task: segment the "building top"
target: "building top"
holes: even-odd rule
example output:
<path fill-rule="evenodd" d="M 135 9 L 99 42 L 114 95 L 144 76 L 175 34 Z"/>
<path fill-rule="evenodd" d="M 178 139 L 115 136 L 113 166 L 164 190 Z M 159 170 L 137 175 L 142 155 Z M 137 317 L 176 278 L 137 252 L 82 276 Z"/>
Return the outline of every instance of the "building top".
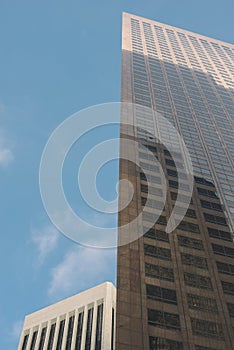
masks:
<path fill-rule="evenodd" d="M 215 43 L 221 44 L 229 47 L 233 49 L 234 48 L 234 44 L 226 42 L 222 40 L 213 38 L 191 31 L 177 27 L 173 26 L 160 22 L 136 15 L 125 12 L 123 12 L 123 18 L 129 18 L 138 20 L 142 22 L 143 21 L 150 24 L 157 25 L 158 25 L 164 28 L 171 29 L 171 30 L 186 34 L 186 35 L 190 35 L 195 36 L 201 39 L 211 41 Z"/>
<path fill-rule="evenodd" d="M 62 315 L 71 312 L 75 309 L 81 309 L 88 305 L 92 305 L 95 302 L 100 302 L 107 298 L 107 297 L 115 301 L 116 295 L 116 289 L 114 285 L 110 282 L 106 282 L 99 285 L 89 289 L 67 298 L 44 308 L 34 312 L 30 314 L 25 317 L 24 328 L 31 327 L 45 321 L 54 319 L 58 317 L 58 315 Z"/>

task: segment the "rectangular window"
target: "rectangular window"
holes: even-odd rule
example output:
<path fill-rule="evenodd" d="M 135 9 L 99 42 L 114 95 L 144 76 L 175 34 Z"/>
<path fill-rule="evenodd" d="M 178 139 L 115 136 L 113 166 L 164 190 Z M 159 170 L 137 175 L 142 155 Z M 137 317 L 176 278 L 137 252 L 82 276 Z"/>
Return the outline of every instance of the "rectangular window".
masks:
<path fill-rule="evenodd" d="M 210 321 L 200 320 L 202 319 L 191 318 L 191 322 L 193 334 L 196 335 L 207 337 L 214 337 L 223 339 L 224 337 L 222 326 L 220 323 L 218 323 Z"/>
<path fill-rule="evenodd" d="M 221 281 L 223 290 L 225 294 L 234 295 L 234 285 L 233 283 Z"/>
<path fill-rule="evenodd" d="M 54 337 L 56 325 L 55 323 L 51 325 L 49 338 L 47 350 L 52 350 L 53 347 Z"/>
<path fill-rule="evenodd" d="M 200 275 L 188 273 L 184 273 L 184 280 L 186 285 L 196 288 L 209 290 L 213 290 L 211 279 L 208 277 L 207 277 Z"/>
<path fill-rule="evenodd" d="M 205 221 L 217 224 L 219 225 L 228 226 L 227 223 L 226 219 L 224 217 L 212 215 L 213 214 L 203 213 L 204 215 Z"/>
<path fill-rule="evenodd" d="M 229 264 L 217 261 L 216 263 L 218 271 L 221 273 L 229 275 L 234 275 L 234 265 Z"/>
<path fill-rule="evenodd" d="M 112 310 L 112 322 L 111 337 L 111 350 L 114 350 L 114 340 L 115 324 L 115 311 L 113 307 Z"/>
<path fill-rule="evenodd" d="M 61 350 L 62 346 L 63 336 L 65 324 L 65 319 L 61 320 L 60 323 L 58 337 L 57 343 L 56 350 Z"/>
<path fill-rule="evenodd" d="M 195 345 L 195 350 L 221 350 L 217 348 L 213 348 L 212 346 L 212 348 L 204 346 Z"/>
<path fill-rule="evenodd" d="M 157 258 L 165 260 L 171 260 L 171 253 L 169 249 L 164 248 L 150 245 L 146 244 L 144 244 L 144 249 L 145 255 L 151 256 Z"/>
<path fill-rule="evenodd" d="M 96 332 L 96 339 L 95 350 L 101 350 L 102 340 L 102 333 L 103 315 L 103 304 L 99 305 L 98 304 L 97 315 Z"/>
<path fill-rule="evenodd" d="M 39 347 L 38 350 L 43 350 L 46 336 L 47 328 L 48 327 L 43 327 L 45 328 L 42 328 L 40 339 Z"/>
<path fill-rule="evenodd" d="M 74 315 L 69 318 L 68 330 L 66 344 L 66 350 L 70 350 L 71 348 L 72 339 L 73 333 L 74 321 L 75 317 Z"/>
<path fill-rule="evenodd" d="M 181 253 L 181 258 L 182 264 L 190 266 L 194 266 L 198 268 L 205 269 L 207 270 L 208 268 L 207 262 L 206 258 L 201 257 L 199 256 L 183 253 Z"/>
<path fill-rule="evenodd" d="M 229 247 L 218 245 L 216 244 L 212 244 L 213 252 L 218 255 L 219 255 L 227 256 L 233 258 L 234 256 L 234 249 Z"/>
<path fill-rule="evenodd" d="M 218 198 L 217 194 L 213 191 L 201 188 L 197 188 L 198 193 L 203 196 L 214 198 Z"/>
<path fill-rule="evenodd" d="M 184 221 L 182 221 L 177 227 L 177 229 L 184 230 L 182 231 L 187 231 L 195 233 L 200 233 L 200 230 L 198 225 L 188 222 Z"/>
<path fill-rule="evenodd" d="M 91 342 L 92 332 L 93 316 L 93 308 L 89 309 L 88 312 L 87 326 L 86 333 L 86 337 L 85 350 L 90 350 L 91 348 Z"/>
<path fill-rule="evenodd" d="M 146 288 L 147 296 L 148 299 L 154 300 L 171 304 L 173 304 L 177 305 L 177 302 L 176 291 L 171 289 L 164 288 L 152 285 L 146 284 Z"/>
<path fill-rule="evenodd" d="M 212 228 L 208 227 L 207 230 L 208 228 L 208 233 L 210 237 L 222 240 L 224 240 L 232 242 L 232 238 L 230 232 L 228 232 Z"/>
<path fill-rule="evenodd" d="M 218 311 L 217 304 L 215 299 L 213 299 L 205 297 L 192 294 L 187 294 L 187 297 L 189 308 L 205 312 L 216 313 L 217 315 Z"/>
<path fill-rule="evenodd" d="M 227 303 L 227 305 L 230 317 L 234 317 L 234 304 L 231 303 Z"/>
<path fill-rule="evenodd" d="M 171 313 L 160 311 L 158 310 L 148 309 L 148 321 L 149 325 L 169 329 L 180 330 L 180 322 L 179 315 Z"/>
<path fill-rule="evenodd" d="M 80 350 L 81 348 L 82 336 L 83 326 L 84 316 L 84 312 L 80 312 L 82 313 L 79 313 L 78 320 L 77 331 L 76 335 L 76 339 L 75 350 Z"/>
<path fill-rule="evenodd" d="M 39 331 L 34 331 L 33 334 L 31 343 L 30 350 L 34 350 L 35 348 L 37 338 L 38 332 Z"/>
<path fill-rule="evenodd" d="M 144 237 L 152 239 L 159 241 L 162 241 L 169 242 L 169 238 L 168 233 L 164 232 L 166 231 L 157 230 L 157 229 L 152 228 L 150 229 L 145 233 Z"/>
<path fill-rule="evenodd" d="M 150 350 L 184 350 L 183 343 L 177 341 L 164 338 L 156 337 L 151 337 L 149 338 L 150 346 Z"/>
<path fill-rule="evenodd" d="M 29 336 L 29 334 L 26 334 L 24 337 L 23 344 L 21 350 L 26 350 L 28 342 Z"/>
<path fill-rule="evenodd" d="M 162 267 L 164 266 L 154 265 L 149 263 L 145 263 L 145 274 L 147 277 L 151 277 L 156 278 L 163 280 L 174 281 L 174 273 L 172 268 Z"/>
<path fill-rule="evenodd" d="M 217 211 L 221 211 L 222 212 L 223 210 L 221 205 L 217 203 L 209 202 L 211 201 L 200 200 L 202 207 L 205 208 Z"/>
<path fill-rule="evenodd" d="M 184 246 L 190 248 L 200 250 L 204 250 L 203 243 L 201 240 L 191 238 L 186 236 L 178 235 L 178 242 L 180 246 Z"/>

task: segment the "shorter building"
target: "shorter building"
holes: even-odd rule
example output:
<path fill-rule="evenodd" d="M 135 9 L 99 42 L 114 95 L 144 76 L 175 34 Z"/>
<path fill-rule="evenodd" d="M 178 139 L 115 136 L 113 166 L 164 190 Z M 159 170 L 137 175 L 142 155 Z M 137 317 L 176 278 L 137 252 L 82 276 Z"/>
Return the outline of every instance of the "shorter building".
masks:
<path fill-rule="evenodd" d="M 102 284 L 49 306 L 45 308 L 26 316 L 19 344 L 18 350 L 114 350 L 115 336 L 115 316 L 116 290 L 112 283 L 106 282 Z"/>

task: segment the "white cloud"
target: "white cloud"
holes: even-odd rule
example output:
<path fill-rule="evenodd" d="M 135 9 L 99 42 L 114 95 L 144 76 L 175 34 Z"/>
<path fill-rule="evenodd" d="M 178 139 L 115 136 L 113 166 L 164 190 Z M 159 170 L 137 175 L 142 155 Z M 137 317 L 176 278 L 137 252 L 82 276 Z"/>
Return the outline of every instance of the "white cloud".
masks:
<path fill-rule="evenodd" d="M 12 152 L 8 146 L 7 143 L 6 138 L 4 134 L 3 130 L 0 129 L 0 166 L 3 168 L 5 168 L 11 164 L 14 160 L 14 156 Z M 1 106 L 0 108 L 1 110 Z"/>
<path fill-rule="evenodd" d="M 35 245 L 36 245 L 38 252 L 38 262 L 41 266 L 43 263 L 50 253 L 52 253 L 56 248 L 58 243 L 59 235 L 59 234 L 55 227 L 51 225 L 50 225 L 40 229 L 32 229 L 32 240 Z"/>
<path fill-rule="evenodd" d="M 0 146 L 0 167 L 1 165 L 4 169 L 5 168 L 13 162 L 14 158 L 13 154 L 10 149 L 4 148 L 1 147 L 1 144 Z"/>
<path fill-rule="evenodd" d="M 18 340 L 20 337 L 23 327 L 24 320 L 23 322 L 23 320 L 19 320 L 15 322 L 12 327 L 11 334 L 11 335 L 13 339 Z"/>
<path fill-rule="evenodd" d="M 84 248 L 85 247 L 76 246 L 75 248 L 69 251 L 58 265 L 51 270 L 52 279 L 48 290 L 48 294 L 54 301 L 74 294 L 108 280 L 111 281 L 115 280 L 116 251 L 112 249 L 108 250 Z"/>

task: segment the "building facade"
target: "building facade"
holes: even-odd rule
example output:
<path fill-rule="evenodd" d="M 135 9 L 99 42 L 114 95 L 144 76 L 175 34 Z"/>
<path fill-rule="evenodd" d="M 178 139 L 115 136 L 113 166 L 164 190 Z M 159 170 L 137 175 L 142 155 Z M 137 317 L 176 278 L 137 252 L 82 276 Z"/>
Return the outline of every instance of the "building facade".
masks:
<path fill-rule="evenodd" d="M 133 185 L 135 192 L 130 205 L 119 213 L 119 226 L 127 224 L 139 216 L 149 196 L 151 207 L 143 216 L 139 223 L 144 229 L 144 236 L 126 245 L 121 246 L 121 236 L 118 250 L 117 291 L 116 350 L 234 350 L 234 246 L 232 233 L 234 226 L 234 64 L 234 45 L 126 13 L 123 16 L 122 82 L 122 102 L 135 104 L 127 111 L 123 109 L 121 117 L 121 139 L 128 138 L 135 140 L 139 145 L 136 154 L 136 158 L 145 170 L 125 160 L 120 160 L 120 179 L 128 179 Z M 181 152 L 170 152 L 160 140 L 166 140 L 173 150 L 173 135 L 163 123 L 154 116 L 159 112 L 182 136 L 189 151 L 193 166 L 194 183 L 192 198 L 188 196 L 189 190 L 186 177 L 185 166 Z M 189 207 L 183 219 L 172 233 L 167 234 L 165 228 L 176 205 L 182 206 L 189 201 Z M 151 217 L 162 198 L 162 186 L 161 179 L 155 159 L 159 161 L 166 178 L 167 187 L 166 200 L 163 211 L 156 224 L 151 222 Z M 124 127 L 131 118 L 135 121 L 133 127 Z M 119 200 L 121 204 L 124 194 L 120 183 Z M 180 192 L 180 203 L 177 203 L 179 178 L 181 183 Z M 146 174 L 152 188 L 149 195 L 149 184 L 146 180 Z M 141 106 L 148 108 L 143 114 Z"/>
<path fill-rule="evenodd" d="M 83 292 L 26 316 L 19 344 L 18 350 L 102 350 L 107 349 L 114 350 L 115 336 L 115 314 L 116 292 L 115 288 L 111 283 L 107 282 Z"/>

